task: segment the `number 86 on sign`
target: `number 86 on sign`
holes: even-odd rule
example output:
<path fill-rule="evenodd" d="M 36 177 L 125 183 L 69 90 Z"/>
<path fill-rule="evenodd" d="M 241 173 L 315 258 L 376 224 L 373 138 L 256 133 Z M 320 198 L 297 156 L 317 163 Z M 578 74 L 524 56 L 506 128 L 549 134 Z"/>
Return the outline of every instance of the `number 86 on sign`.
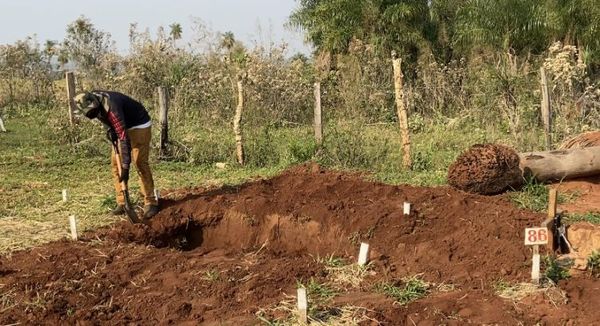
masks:
<path fill-rule="evenodd" d="M 526 228 L 525 231 L 525 245 L 546 245 L 548 242 L 549 237 L 548 236 L 548 229 L 546 228 Z"/>

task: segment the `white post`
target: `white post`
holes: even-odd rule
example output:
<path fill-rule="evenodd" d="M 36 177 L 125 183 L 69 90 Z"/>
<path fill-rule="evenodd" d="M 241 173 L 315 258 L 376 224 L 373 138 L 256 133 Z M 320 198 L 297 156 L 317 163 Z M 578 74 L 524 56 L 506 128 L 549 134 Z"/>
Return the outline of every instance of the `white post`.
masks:
<path fill-rule="evenodd" d="M 368 263 L 369 253 L 369 244 L 365 243 L 361 243 L 360 252 L 359 250 L 358 264 L 359 266 L 363 266 L 367 264 Z"/>
<path fill-rule="evenodd" d="M 77 225 L 75 216 L 71 215 L 72 216 L 69 216 L 70 227 L 72 240 L 77 241 L 78 239 L 77 229 Z"/>
<path fill-rule="evenodd" d="M 306 288 L 302 287 L 301 287 L 297 289 L 297 302 L 299 317 L 299 321 L 305 325 L 308 321 L 308 304 Z"/>
<path fill-rule="evenodd" d="M 62 198 L 63 202 L 67 202 L 68 198 L 67 194 L 67 190 L 65 189 L 63 189 L 62 192 Z"/>
<path fill-rule="evenodd" d="M 404 215 L 410 215 L 411 213 L 411 204 L 407 202 L 405 202 L 403 207 L 404 209 Z"/>
<path fill-rule="evenodd" d="M 539 284 L 540 282 L 540 261 L 539 246 L 534 244 L 533 249 L 532 266 L 532 270 L 531 275 L 533 284 Z"/>
<path fill-rule="evenodd" d="M 157 201 L 160 199 L 160 194 L 159 190 L 155 188 L 154 191 L 154 195 Z"/>

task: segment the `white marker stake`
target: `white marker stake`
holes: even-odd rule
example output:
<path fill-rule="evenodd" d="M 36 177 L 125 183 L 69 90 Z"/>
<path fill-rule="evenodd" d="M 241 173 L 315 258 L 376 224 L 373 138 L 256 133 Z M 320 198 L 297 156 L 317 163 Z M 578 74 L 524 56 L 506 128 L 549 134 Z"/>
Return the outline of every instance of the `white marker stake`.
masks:
<path fill-rule="evenodd" d="M 297 301 L 299 317 L 300 322 L 306 324 L 308 321 L 308 308 L 307 293 L 305 288 L 302 287 L 297 289 Z"/>
<path fill-rule="evenodd" d="M 154 189 L 154 195 L 157 201 L 160 199 L 160 193 L 158 189 Z"/>
<path fill-rule="evenodd" d="M 67 191 L 68 190 L 64 189 L 62 191 L 62 198 L 63 202 L 67 202 L 68 197 L 67 196 Z"/>
<path fill-rule="evenodd" d="M 532 281 L 535 285 L 540 283 L 540 260 L 539 247 L 540 246 L 537 245 L 533 246 L 532 271 L 531 273 L 532 277 Z"/>
<path fill-rule="evenodd" d="M 410 215 L 411 211 L 411 204 L 407 202 L 405 202 L 404 205 L 404 215 Z"/>
<path fill-rule="evenodd" d="M 359 250 L 358 264 L 359 266 L 363 266 L 367 264 L 369 256 L 369 245 L 365 243 L 361 243 L 360 252 Z"/>
<path fill-rule="evenodd" d="M 71 236 L 74 241 L 77 241 L 78 237 L 77 230 L 77 225 L 75 216 L 71 215 L 70 217 L 69 215 L 70 228 L 71 232 Z"/>

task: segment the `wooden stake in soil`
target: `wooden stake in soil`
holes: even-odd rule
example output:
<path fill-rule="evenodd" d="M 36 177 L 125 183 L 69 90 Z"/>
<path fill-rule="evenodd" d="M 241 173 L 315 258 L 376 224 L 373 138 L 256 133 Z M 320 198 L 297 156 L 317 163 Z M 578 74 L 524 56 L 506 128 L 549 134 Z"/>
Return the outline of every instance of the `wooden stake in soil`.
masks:
<path fill-rule="evenodd" d="M 154 191 L 154 195 L 156 200 L 158 201 L 160 198 L 160 192 L 159 190 L 155 188 Z"/>
<path fill-rule="evenodd" d="M 63 189 L 62 192 L 62 198 L 63 202 L 67 202 L 68 198 L 67 194 L 67 190 L 65 189 Z"/>
<path fill-rule="evenodd" d="M 160 138 L 159 153 L 160 158 L 166 156 L 166 147 L 168 143 L 168 116 L 169 98 L 167 90 L 163 87 L 158 87 L 159 107 L 160 111 L 159 112 Z"/>
<path fill-rule="evenodd" d="M 68 116 L 70 124 L 72 125 L 76 122 L 74 114 L 75 111 L 76 113 L 76 104 L 75 104 L 73 99 L 76 94 L 75 81 L 74 73 L 72 72 L 67 72 L 66 75 L 67 96 L 68 102 Z"/>
<path fill-rule="evenodd" d="M 301 323 L 306 324 L 308 321 L 308 307 L 307 292 L 305 288 L 301 287 L 297 289 L 297 301 L 299 320 Z"/>
<path fill-rule="evenodd" d="M 365 243 L 361 243 L 360 252 L 359 250 L 358 265 L 360 266 L 364 266 L 368 263 L 369 253 L 369 244 Z"/>
<path fill-rule="evenodd" d="M 77 229 L 77 225 L 75 216 L 71 215 L 69 218 L 70 227 L 71 235 L 72 240 L 77 241 L 78 239 Z"/>
<path fill-rule="evenodd" d="M 321 99 L 321 83 L 317 81 L 314 85 L 315 106 L 314 109 L 314 127 L 315 139 L 317 144 L 321 145 L 323 140 L 322 112 Z"/>
<path fill-rule="evenodd" d="M 411 147 L 410 135 L 408 125 L 408 115 L 404 100 L 403 79 L 401 68 L 401 59 L 397 57 L 396 51 L 392 51 L 393 66 L 394 74 L 395 97 L 398 119 L 402 136 L 403 158 L 403 167 L 410 170 L 412 163 L 410 145 Z"/>
<path fill-rule="evenodd" d="M 545 70 L 542 66 L 540 69 L 541 81 L 542 95 L 541 110 L 542 110 L 541 114 L 544 126 L 544 130 L 546 139 L 546 150 L 550 150 L 552 143 L 551 135 L 552 131 L 552 112 L 551 105 L 550 92 L 547 78 Z"/>
<path fill-rule="evenodd" d="M 410 215 L 411 213 L 411 204 L 407 202 L 405 202 L 403 207 L 404 211 L 404 215 Z"/>
<path fill-rule="evenodd" d="M 243 146 L 242 125 L 242 117 L 244 105 L 244 101 L 243 78 L 239 73 L 237 77 L 238 101 L 238 106 L 237 104 L 234 120 L 234 130 L 236 145 L 236 152 L 237 160 L 240 165 L 244 165 L 244 150 Z"/>
<path fill-rule="evenodd" d="M 557 189 L 550 189 L 549 193 L 548 210 L 548 218 L 543 222 L 541 226 L 548 229 L 548 243 L 546 247 L 549 254 L 553 255 L 555 251 L 555 243 L 554 238 L 555 224 L 554 222 L 557 215 L 557 207 L 558 193 Z"/>

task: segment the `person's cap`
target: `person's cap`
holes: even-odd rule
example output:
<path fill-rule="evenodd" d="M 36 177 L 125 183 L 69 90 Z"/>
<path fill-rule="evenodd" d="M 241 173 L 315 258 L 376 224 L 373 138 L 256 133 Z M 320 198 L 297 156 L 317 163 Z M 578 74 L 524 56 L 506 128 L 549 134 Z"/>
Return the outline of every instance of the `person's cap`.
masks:
<path fill-rule="evenodd" d="M 83 92 L 76 95 L 73 100 L 78 110 L 80 110 L 84 115 L 88 116 L 89 112 L 100 107 L 100 103 L 97 97 L 93 94 L 89 92 Z"/>

